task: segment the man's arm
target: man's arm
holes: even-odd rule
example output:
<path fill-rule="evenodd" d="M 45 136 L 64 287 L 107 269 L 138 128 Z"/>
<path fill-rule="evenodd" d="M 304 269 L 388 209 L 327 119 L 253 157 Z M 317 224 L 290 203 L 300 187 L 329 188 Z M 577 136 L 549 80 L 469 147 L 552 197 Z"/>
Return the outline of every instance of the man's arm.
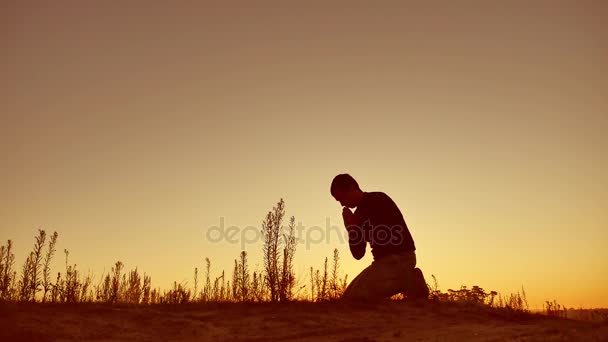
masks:
<path fill-rule="evenodd" d="M 351 210 L 344 206 L 342 215 L 344 220 L 345 226 L 347 230 L 349 239 L 349 245 L 351 253 L 355 259 L 359 260 L 365 255 L 366 249 L 366 242 L 364 238 L 363 231 L 362 223 L 360 218 L 355 214 L 350 211 Z"/>

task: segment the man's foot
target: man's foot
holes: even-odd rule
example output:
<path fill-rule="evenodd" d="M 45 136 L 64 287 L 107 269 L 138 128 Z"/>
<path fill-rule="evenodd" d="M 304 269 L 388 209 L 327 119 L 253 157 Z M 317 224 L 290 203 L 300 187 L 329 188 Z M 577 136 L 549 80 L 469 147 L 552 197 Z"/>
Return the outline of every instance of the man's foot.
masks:
<path fill-rule="evenodd" d="M 430 292 L 425 280 L 422 272 L 419 268 L 415 268 L 414 271 L 413 288 L 411 292 L 407 295 L 408 299 L 428 299 Z"/>

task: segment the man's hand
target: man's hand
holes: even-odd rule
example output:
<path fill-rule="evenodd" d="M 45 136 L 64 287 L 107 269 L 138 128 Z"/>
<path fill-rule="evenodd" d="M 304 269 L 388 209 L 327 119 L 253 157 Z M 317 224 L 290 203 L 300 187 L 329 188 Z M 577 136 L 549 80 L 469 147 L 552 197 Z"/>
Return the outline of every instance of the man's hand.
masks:
<path fill-rule="evenodd" d="M 355 214 L 353 214 L 351 210 L 347 207 L 343 207 L 342 215 L 345 225 L 348 226 L 352 224 L 356 224 L 355 219 Z"/>

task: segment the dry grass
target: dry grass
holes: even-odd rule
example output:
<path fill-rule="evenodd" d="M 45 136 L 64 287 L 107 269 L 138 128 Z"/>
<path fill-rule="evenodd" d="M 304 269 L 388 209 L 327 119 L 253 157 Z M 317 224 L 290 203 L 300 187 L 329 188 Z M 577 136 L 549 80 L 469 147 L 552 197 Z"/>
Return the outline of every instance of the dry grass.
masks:
<path fill-rule="evenodd" d="M 12 240 L 0 247 L 0 301 L 71 303 L 82 303 L 95 302 L 113 304 L 175 304 L 198 303 L 287 301 L 292 300 L 329 301 L 339 299 L 347 285 L 347 275 L 340 276 L 338 251 L 335 249 L 330 269 L 328 257 L 320 270 L 310 267 L 310 282 L 307 291 L 295 297 L 293 289 L 296 283 L 293 273 L 293 256 L 295 252 L 292 216 L 289 233 L 285 235 L 284 257 L 266 264 L 274 266 L 262 273 L 250 274 L 246 252 L 242 251 L 236 260 L 231 282 L 226 280 L 225 272 L 212 280 L 210 259 L 206 258 L 205 276 L 204 283 L 199 291 L 198 268 L 194 271 L 194 289 L 174 282 L 173 287 L 167 290 L 152 288 L 151 277 L 136 268 L 126 273 L 122 262 L 117 261 L 108 275 L 102 276 L 100 282 L 93 287 L 91 274 L 84 275 L 69 263 L 69 252 L 65 250 L 65 273 L 58 272 L 54 283 L 50 281 L 50 262 L 54 254 L 57 237 L 56 231 L 49 240 L 47 251 L 43 259 L 42 255 L 47 233 L 42 229 L 36 237 L 33 250 L 25 261 L 19 279 L 14 269 L 14 255 L 12 251 Z M 494 291 L 487 291 L 478 286 L 462 286 L 457 290 L 449 289 L 444 292 L 439 289 L 437 278 L 433 275 L 429 299 L 435 302 L 482 306 L 494 309 L 525 313 L 529 312 L 525 290 L 504 296 Z M 548 316 L 596 321 L 608 321 L 608 310 L 567 308 L 554 301 L 546 301 L 542 313 Z M 274 231 L 273 236 L 279 237 L 283 210 L 282 200 L 269 214 L 265 223 Z M 273 251 L 274 247 L 265 246 L 263 251 Z M 276 278 L 274 298 L 272 280 Z M 393 299 L 402 300 L 403 296 L 397 295 Z M 269 276 L 268 272 L 275 272 L 275 276 Z M 302 285 L 299 290 L 304 289 L 307 285 Z"/>

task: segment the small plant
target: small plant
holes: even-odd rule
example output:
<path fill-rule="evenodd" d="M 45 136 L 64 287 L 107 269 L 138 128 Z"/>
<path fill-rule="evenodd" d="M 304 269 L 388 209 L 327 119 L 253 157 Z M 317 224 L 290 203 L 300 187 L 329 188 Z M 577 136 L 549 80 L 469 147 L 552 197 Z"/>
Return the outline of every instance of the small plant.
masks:
<path fill-rule="evenodd" d="M 234 261 L 234 265 L 232 282 L 232 286 L 231 290 L 232 296 L 236 300 L 238 300 L 239 294 L 239 276 L 238 263 L 236 259 Z"/>
<path fill-rule="evenodd" d="M 288 233 L 283 235 L 285 246 L 283 250 L 283 256 L 282 271 L 279 286 L 279 296 L 281 301 L 291 300 L 293 296 L 293 291 L 295 284 L 295 273 L 293 267 L 293 262 L 297 243 L 295 235 L 295 217 L 291 216 L 288 228 Z"/>
<path fill-rule="evenodd" d="M 339 274 L 339 253 L 337 249 L 335 249 L 333 255 L 333 260 L 332 264 L 331 275 L 329 274 L 328 257 L 325 258 L 322 271 L 319 269 L 315 270 L 311 266 L 310 271 L 311 286 L 310 289 L 310 301 L 323 301 L 337 299 L 341 297 L 347 287 L 348 281 L 347 283 L 348 276 L 346 275 L 341 280 Z"/>
<path fill-rule="evenodd" d="M 567 316 L 567 311 L 568 311 L 566 307 L 559 304 L 558 304 L 556 300 L 551 301 L 546 301 L 544 305 L 543 304 L 544 313 L 548 316 L 566 318 Z"/>
<path fill-rule="evenodd" d="M 262 232 L 264 239 L 263 251 L 265 275 L 265 284 L 270 293 L 270 302 L 290 300 L 293 296 L 293 289 L 295 285 L 295 274 L 293 270 L 293 261 L 297 242 L 295 236 L 295 216 L 290 218 L 287 235 L 282 233 L 283 229 L 282 223 L 285 213 L 285 204 L 283 198 L 267 214 L 262 224 Z M 281 242 L 280 236 L 285 240 Z M 281 261 L 280 255 L 284 256 Z M 282 253 L 280 252 L 283 245 Z"/>
<path fill-rule="evenodd" d="M 241 301 L 246 301 L 250 300 L 250 279 L 248 267 L 247 262 L 247 254 L 244 250 L 240 254 L 240 258 L 237 266 L 238 276 L 238 296 L 237 298 Z"/>
<path fill-rule="evenodd" d="M 54 232 L 49 241 L 48 249 L 44 259 L 43 266 L 43 288 L 44 292 L 43 293 L 42 302 L 46 302 L 47 294 L 51 289 L 52 285 L 50 282 L 50 263 L 55 252 L 55 247 L 57 240 L 58 236 L 57 232 Z"/>
<path fill-rule="evenodd" d="M 459 290 L 448 289 L 447 297 L 444 295 L 442 299 L 449 301 L 455 302 L 459 302 L 471 304 L 488 304 L 494 301 L 494 297 L 497 293 L 495 291 L 487 292 L 482 288 L 478 286 L 474 286 L 470 289 L 463 285 Z"/>
<path fill-rule="evenodd" d="M 216 302 L 229 301 L 231 297 L 230 297 L 228 289 L 230 286 L 230 282 L 225 280 L 225 271 L 222 271 L 222 275 L 214 279 L 214 283 L 213 287 L 209 301 Z"/>
<path fill-rule="evenodd" d="M 160 299 L 160 303 L 165 304 L 183 304 L 189 302 L 190 297 L 191 295 L 191 291 L 187 289 L 184 285 L 175 283 L 174 281 L 173 288 L 163 293 L 162 297 Z"/>
<path fill-rule="evenodd" d="M 142 280 L 140 275 L 136 266 L 136 268 L 129 273 L 128 283 L 128 287 L 126 293 L 126 302 L 132 304 L 138 304 L 142 297 L 143 293 Z"/>
<path fill-rule="evenodd" d="M 111 303 L 117 303 L 120 299 L 120 281 L 121 273 L 123 266 L 123 262 L 117 261 L 115 265 L 112 269 L 113 276 L 112 276 L 110 285 L 109 294 L 109 299 Z"/>
<path fill-rule="evenodd" d="M 263 295 L 264 287 L 263 288 L 264 284 L 262 277 L 255 271 L 254 270 L 252 281 L 252 296 L 251 296 L 253 300 L 259 302 L 263 301 L 264 297 Z"/>
<path fill-rule="evenodd" d="M 62 292 L 62 287 L 63 285 L 61 281 L 61 274 L 59 271 L 57 274 L 56 281 L 52 288 L 51 293 L 51 299 L 53 303 L 60 301 L 60 295 Z"/>
<path fill-rule="evenodd" d="M 334 251 L 333 258 L 331 275 L 330 282 L 330 299 L 338 299 L 342 295 L 344 288 L 341 283 L 339 273 L 339 253 L 337 247 Z"/>
<path fill-rule="evenodd" d="M 13 269 L 14 263 L 14 254 L 12 251 L 12 241 L 8 239 L 6 246 L 0 246 L 0 300 L 13 300 L 15 291 L 14 286 L 14 282 L 16 277 L 16 273 Z"/>
<path fill-rule="evenodd" d="M 266 217 L 262 224 L 262 231 L 264 239 L 263 253 L 265 272 L 265 278 L 266 284 L 270 292 L 270 299 L 273 303 L 279 300 L 279 284 L 280 280 L 279 267 L 280 260 L 279 258 L 280 242 L 279 238 L 281 230 L 282 221 L 285 213 L 283 199 L 281 199 L 273 209 L 267 213 Z"/>
<path fill-rule="evenodd" d="M 328 281 L 328 259 L 326 256 L 324 263 L 323 272 L 322 276 L 320 273 L 320 269 L 316 271 L 315 278 L 317 293 L 317 300 L 328 300 L 328 293 L 327 289 Z"/>
<path fill-rule="evenodd" d="M 205 271 L 206 269 L 205 278 L 206 278 L 204 287 L 202 291 L 201 298 L 204 301 L 210 301 L 211 297 L 211 290 L 210 271 L 210 267 L 211 263 L 209 258 L 205 258 L 206 266 Z"/>
<path fill-rule="evenodd" d="M 161 302 L 160 297 L 161 299 L 160 290 L 155 288 L 151 290 L 150 295 L 150 304 L 158 304 Z"/>
<path fill-rule="evenodd" d="M 76 269 L 76 264 L 72 265 L 68 264 L 69 251 L 66 248 L 64 251 L 66 260 L 65 264 L 66 268 L 66 273 L 65 278 L 61 287 L 62 292 L 61 294 L 62 298 L 62 302 L 74 303 L 78 302 L 81 296 L 80 292 L 83 284 L 80 281 L 79 277 L 79 273 Z"/>
<path fill-rule="evenodd" d="M 150 304 L 151 302 L 151 277 L 147 275 L 144 273 L 142 289 L 142 298 L 141 303 L 144 304 Z"/>
<path fill-rule="evenodd" d="M 311 285 L 310 290 L 310 299 L 311 301 L 315 301 L 315 283 L 314 270 L 312 266 L 310 268 L 310 281 Z"/>
<path fill-rule="evenodd" d="M 195 267 L 194 272 L 194 285 L 193 296 L 192 300 L 196 302 L 198 297 L 198 268 Z"/>
<path fill-rule="evenodd" d="M 94 297 L 93 295 L 93 291 L 91 287 L 92 279 L 90 272 L 89 272 L 85 278 L 82 281 L 78 280 L 80 284 L 80 297 L 79 302 L 92 302 Z"/>
<path fill-rule="evenodd" d="M 206 263 L 205 268 L 205 282 L 197 298 L 197 294 L 192 294 L 192 301 L 199 302 L 220 302 L 234 300 L 239 294 L 242 289 L 239 286 L 239 277 L 242 277 L 242 272 L 239 272 L 239 262 L 235 259 L 235 266 L 233 269 L 233 287 L 229 281 L 226 282 L 225 271 L 222 271 L 221 275 L 212 280 L 211 273 L 211 263 L 209 258 L 205 258 Z M 246 264 L 246 257 L 244 261 Z"/>
<path fill-rule="evenodd" d="M 433 300 L 434 301 L 443 301 L 447 300 L 446 296 L 440 291 L 439 286 L 438 280 L 434 274 L 431 275 L 431 276 L 433 280 L 433 285 L 431 285 L 427 284 L 430 290 L 429 299 Z"/>
<path fill-rule="evenodd" d="M 521 291 L 507 296 L 501 296 L 495 291 L 487 291 L 478 286 L 468 287 L 463 285 L 459 290 L 448 289 L 447 292 L 443 292 L 439 289 L 439 285 L 435 275 L 431 275 L 433 281 L 433 285 L 427 285 L 430 290 L 429 299 L 435 301 L 461 303 L 472 305 L 483 305 L 495 308 L 504 309 L 517 312 L 529 312 L 529 310 L 526 293 L 523 287 Z"/>
<path fill-rule="evenodd" d="M 46 238 L 46 233 L 44 230 L 38 229 L 39 234 L 36 236 L 33 250 L 26 260 L 22 268 L 22 274 L 21 279 L 19 282 L 19 297 L 21 301 L 35 301 L 35 297 L 42 284 L 41 275 L 42 270 L 40 269 L 42 258 L 42 250 L 44 246 Z"/>
<path fill-rule="evenodd" d="M 31 277 L 33 258 L 33 253 L 30 253 L 22 267 L 21 275 L 21 279 L 18 284 L 19 288 L 19 299 L 22 301 L 29 301 L 31 293 Z"/>
<path fill-rule="evenodd" d="M 503 307 L 509 310 L 521 312 L 529 312 L 529 308 L 525 291 L 522 286 L 522 292 L 520 293 L 518 292 L 514 294 L 513 293 L 509 295 L 504 297 L 502 301 L 501 301 L 503 305 L 498 306 Z"/>

